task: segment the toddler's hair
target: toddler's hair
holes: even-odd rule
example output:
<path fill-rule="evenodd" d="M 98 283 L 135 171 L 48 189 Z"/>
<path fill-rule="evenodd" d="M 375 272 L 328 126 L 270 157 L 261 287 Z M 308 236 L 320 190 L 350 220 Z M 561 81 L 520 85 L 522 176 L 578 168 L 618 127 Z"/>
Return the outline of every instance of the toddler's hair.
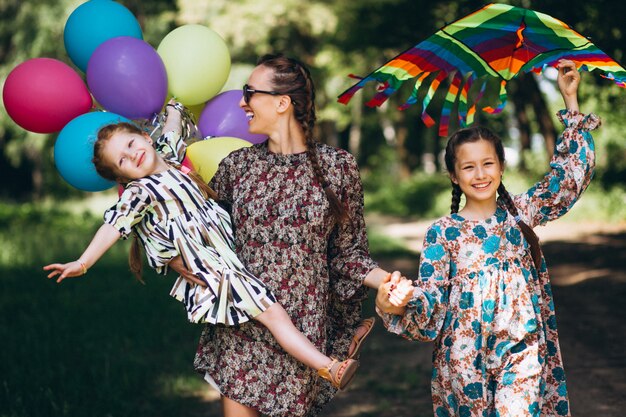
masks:
<path fill-rule="evenodd" d="M 92 160 L 99 175 L 106 179 L 118 182 L 123 185 L 129 182 L 129 179 L 123 178 L 116 167 L 115 164 L 103 157 L 103 152 L 107 142 L 113 135 L 120 132 L 143 135 L 147 133 L 134 124 L 126 122 L 119 122 L 106 125 L 99 129 L 96 142 L 94 144 L 94 156 Z M 129 255 L 129 262 L 130 270 L 138 281 L 145 283 L 141 277 L 143 268 L 143 258 L 141 252 L 141 246 L 137 234 L 134 233 Z M 194 182 L 199 188 L 204 197 L 218 201 L 217 194 L 208 185 L 196 171 L 192 170 L 186 173 Z M 168 160 L 167 163 L 180 170 L 182 165 L 170 163 Z"/>
<path fill-rule="evenodd" d="M 504 148 L 501 139 L 489 129 L 480 126 L 462 129 L 456 132 L 449 138 L 445 152 L 445 161 L 447 170 L 451 174 L 455 174 L 456 153 L 461 145 L 471 142 L 476 142 L 480 140 L 485 140 L 493 145 L 500 163 L 503 167 L 505 162 Z M 518 210 L 512 198 L 501 181 L 497 191 L 508 212 L 517 219 L 517 222 L 526 240 L 529 244 L 532 258 L 537 270 L 540 270 L 542 261 L 541 251 L 538 237 L 530 226 L 520 219 Z M 460 186 L 452 181 L 452 196 L 451 213 L 457 213 L 459 209 L 460 200 L 462 193 Z"/>

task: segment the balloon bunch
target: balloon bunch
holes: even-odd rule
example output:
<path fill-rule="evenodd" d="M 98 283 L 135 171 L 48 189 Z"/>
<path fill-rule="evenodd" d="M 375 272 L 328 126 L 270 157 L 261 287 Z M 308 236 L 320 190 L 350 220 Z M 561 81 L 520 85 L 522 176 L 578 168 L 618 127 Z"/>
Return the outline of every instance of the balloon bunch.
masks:
<path fill-rule="evenodd" d="M 199 113 L 197 128 L 200 138 L 211 138 L 190 144 L 187 163 L 193 165 L 208 182 L 221 160 L 232 150 L 264 141 L 266 137 L 248 133 L 245 113 L 238 107 L 242 94 L 238 89 L 220 93 L 229 75 L 231 63 L 229 51 L 223 39 L 210 28 L 200 25 L 186 25 L 176 28 L 165 36 L 156 49 L 143 40 L 141 28 L 136 18 L 126 7 L 112 0 L 90 0 L 77 7 L 68 18 L 64 30 L 64 45 L 70 60 L 85 75 L 86 83 L 78 72 L 62 61 L 49 58 L 33 58 L 18 65 L 9 74 L 3 87 L 3 101 L 8 114 L 14 122 L 26 130 L 38 133 L 58 133 L 54 151 L 55 164 L 60 174 L 70 185 L 85 191 L 100 191 L 115 185 L 97 175 L 92 163 L 93 143 L 101 126 L 119 121 L 163 121 L 161 110 L 170 96 Z"/>

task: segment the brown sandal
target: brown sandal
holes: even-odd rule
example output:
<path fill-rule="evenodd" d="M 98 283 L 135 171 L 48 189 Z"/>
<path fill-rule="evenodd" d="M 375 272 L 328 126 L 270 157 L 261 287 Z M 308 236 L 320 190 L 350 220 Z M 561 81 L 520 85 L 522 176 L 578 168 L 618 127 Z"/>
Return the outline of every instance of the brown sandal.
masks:
<path fill-rule="evenodd" d="M 347 359 L 341 362 L 334 358 L 331 358 L 332 360 L 326 367 L 318 369 L 317 373 L 321 377 L 329 381 L 332 385 L 340 390 L 342 390 L 351 382 L 358 367 L 358 362 L 353 359 Z"/>
<path fill-rule="evenodd" d="M 355 344 L 352 350 L 348 352 L 348 358 L 352 359 L 356 358 L 359 353 L 360 349 L 365 338 L 369 335 L 373 328 L 375 323 L 375 317 L 371 317 L 361 321 L 355 332 L 355 334 L 352 339 Z M 359 329 L 364 328 L 366 329 L 365 333 L 360 336 L 357 335 Z"/>

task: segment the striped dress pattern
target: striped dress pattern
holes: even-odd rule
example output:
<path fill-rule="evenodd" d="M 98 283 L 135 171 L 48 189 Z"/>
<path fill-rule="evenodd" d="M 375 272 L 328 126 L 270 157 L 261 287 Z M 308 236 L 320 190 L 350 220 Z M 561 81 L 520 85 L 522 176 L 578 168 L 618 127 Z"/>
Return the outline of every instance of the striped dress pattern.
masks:
<path fill-rule="evenodd" d="M 247 270 L 234 252 L 234 242 L 230 216 L 216 201 L 204 197 L 200 189 L 190 177 L 177 168 L 184 157 L 187 145 L 178 134 L 171 132 L 159 137 L 155 142 L 156 150 L 173 166 L 166 171 L 133 181 L 127 184 L 117 203 L 105 212 L 104 221 L 115 227 L 124 239 L 135 233 L 145 251 L 149 266 L 164 276 L 169 271 L 168 264 L 175 256 L 181 256 L 185 266 L 206 283 L 206 287 L 190 283 L 181 277 L 176 280 L 170 294 L 185 305 L 189 321 L 197 323 L 236 325 L 247 321 L 264 311 L 275 302 L 275 298 L 262 282 Z"/>

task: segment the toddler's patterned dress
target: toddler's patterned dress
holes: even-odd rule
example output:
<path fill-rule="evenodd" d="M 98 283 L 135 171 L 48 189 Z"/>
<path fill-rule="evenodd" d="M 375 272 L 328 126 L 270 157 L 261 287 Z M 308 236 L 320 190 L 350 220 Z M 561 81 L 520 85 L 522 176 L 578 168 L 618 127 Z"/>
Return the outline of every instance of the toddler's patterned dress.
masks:
<path fill-rule="evenodd" d="M 552 293 L 545 260 L 537 272 L 530 255 L 528 245 L 512 215 L 500 203 L 493 216 L 483 221 L 467 220 L 457 213 L 441 218 L 430 227 L 425 238 L 415 292 L 403 316 L 381 314 L 388 330 L 413 340 L 436 341 L 433 356 L 432 391 L 435 416 L 475 417 L 569 416 L 569 406 L 563 366 L 560 352 Z M 533 228 L 566 214 L 591 181 L 595 162 L 593 139 L 589 132 L 600 124 L 595 114 L 585 116 L 576 112 L 561 111 L 557 116 L 566 127 L 556 144 L 556 151 L 550 163 L 551 171 L 526 193 L 512 197 L 523 221 Z"/>
<path fill-rule="evenodd" d="M 233 250 L 233 234 L 229 214 L 213 200 L 205 198 L 198 187 L 189 176 L 177 168 L 184 157 L 186 146 L 181 137 L 172 131 L 159 137 L 155 143 L 157 151 L 173 166 L 166 171 L 133 181 L 127 184 L 117 204 L 105 212 L 104 221 L 114 226 L 126 238 L 134 231 L 145 250 L 149 265 L 161 274 L 167 274 L 169 261 L 180 254 L 186 267 L 206 283 L 207 287 L 191 284 L 179 276 L 171 291 L 171 295 L 184 303 L 190 321 L 234 325 L 245 322 L 264 311 L 275 302 L 275 298 L 263 283 L 246 270 Z"/>

